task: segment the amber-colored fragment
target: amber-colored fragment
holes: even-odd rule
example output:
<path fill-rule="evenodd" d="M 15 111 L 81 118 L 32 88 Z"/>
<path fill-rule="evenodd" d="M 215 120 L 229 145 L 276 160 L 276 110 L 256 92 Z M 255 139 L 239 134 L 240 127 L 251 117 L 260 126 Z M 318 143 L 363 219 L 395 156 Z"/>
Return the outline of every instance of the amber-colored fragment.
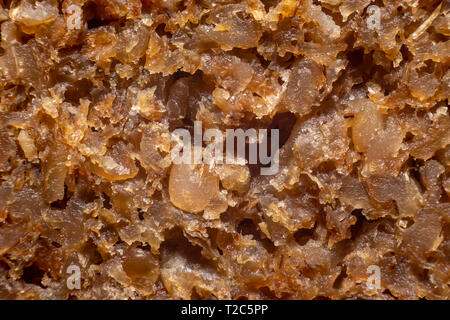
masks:
<path fill-rule="evenodd" d="M 449 1 L 353 0 L 0 0 L 0 299 L 450 299 L 450 56 Z M 279 167 L 269 175 L 260 174 L 268 164 L 249 161 L 179 164 L 172 160 L 174 130 L 192 133 L 198 120 L 204 128 L 224 133 L 229 129 L 279 129 Z M 75 289 L 67 284 L 74 269 L 79 268 L 81 288 Z M 196 152 L 210 151 L 212 140 L 194 144 Z M 380 274 L 379 288 L 368 285 L 376 269 Z"/>

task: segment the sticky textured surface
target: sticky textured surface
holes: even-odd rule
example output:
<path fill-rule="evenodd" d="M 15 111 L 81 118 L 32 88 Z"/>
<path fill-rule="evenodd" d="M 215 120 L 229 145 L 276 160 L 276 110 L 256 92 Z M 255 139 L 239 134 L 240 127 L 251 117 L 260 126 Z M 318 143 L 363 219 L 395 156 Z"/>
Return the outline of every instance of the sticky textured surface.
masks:
<path fill-rule="evenodd" d="M 448 299 L 450 278 L 450 123 L 448 105 L 450 90 L 449 1 L 351 0 L 89 0 L 5 0 L 0 7 L 0 299 L 356 299 Z M 275 175 L 261 176 L 259 165 L 174 165 L 171 160 L 171 132 L 178 128 L 192 129 L 194 121 L 201 121 L 204 129 L 280 128 L 280 169 Z M 367 287 L 374 266 L 380 269 L 380 288 Z M 80 268 L 80 289 L 68 287 L 74 266 Z"/>

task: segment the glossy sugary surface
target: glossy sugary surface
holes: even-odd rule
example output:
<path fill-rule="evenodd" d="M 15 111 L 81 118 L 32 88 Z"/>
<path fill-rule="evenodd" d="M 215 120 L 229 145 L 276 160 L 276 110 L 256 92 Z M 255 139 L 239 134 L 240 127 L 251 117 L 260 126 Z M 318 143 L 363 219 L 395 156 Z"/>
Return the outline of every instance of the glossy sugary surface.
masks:
<path fill-rule="evenodd" d="M 289 0 L 42 0 L 6 0 L 0 8 L 0 299 L 88 299 L 257 298 L 310 299 L 317 298 L 448 299 L 450 278 L 450 124 L 448 102 L 450 91 L 449 1 Z M 171 165 L 171 132 L 177 128 L 191 129 L 195 120 L 202 121 L 203 128 L 280 128 L 280 171 L 273 176 L 260 176 L 259 165 Z M 369 266 L 379 266 L 382 275 L 379 290 L 366 286 Z M 81 289 L 66 287 L 71 264 L 81 268 Z"/>

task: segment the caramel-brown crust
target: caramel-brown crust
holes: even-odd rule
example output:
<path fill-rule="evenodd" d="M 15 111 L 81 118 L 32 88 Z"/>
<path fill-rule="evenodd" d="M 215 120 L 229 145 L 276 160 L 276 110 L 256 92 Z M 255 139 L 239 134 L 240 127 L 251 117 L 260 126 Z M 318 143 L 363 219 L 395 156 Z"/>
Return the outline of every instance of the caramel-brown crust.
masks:
<path fill-rule="evenodd" d="M 448 299 L 450 279 L 450 126 L 448 100 L 450 93 L 449 1 L 443 0 L 406 1 L 394 0 L 244 0 L 5 0 L 0 8 L 1 48 L 0 71 L 0 299 L 175 299 L 206 298 L 231 299 L 356 299 Z M 280 170 L 274 175 L 259 175 L 259 165 L 174 165 L 171 160 L 171 132 L 177 128 L 192 129 L 194 121 L 201 121 L 204 128 L 280 128 Z M 81 289 L 67 287 L 71 264 L 81 268 Z M 368 287 L 370 265 L 380 268 L 380 289 Z"/>

